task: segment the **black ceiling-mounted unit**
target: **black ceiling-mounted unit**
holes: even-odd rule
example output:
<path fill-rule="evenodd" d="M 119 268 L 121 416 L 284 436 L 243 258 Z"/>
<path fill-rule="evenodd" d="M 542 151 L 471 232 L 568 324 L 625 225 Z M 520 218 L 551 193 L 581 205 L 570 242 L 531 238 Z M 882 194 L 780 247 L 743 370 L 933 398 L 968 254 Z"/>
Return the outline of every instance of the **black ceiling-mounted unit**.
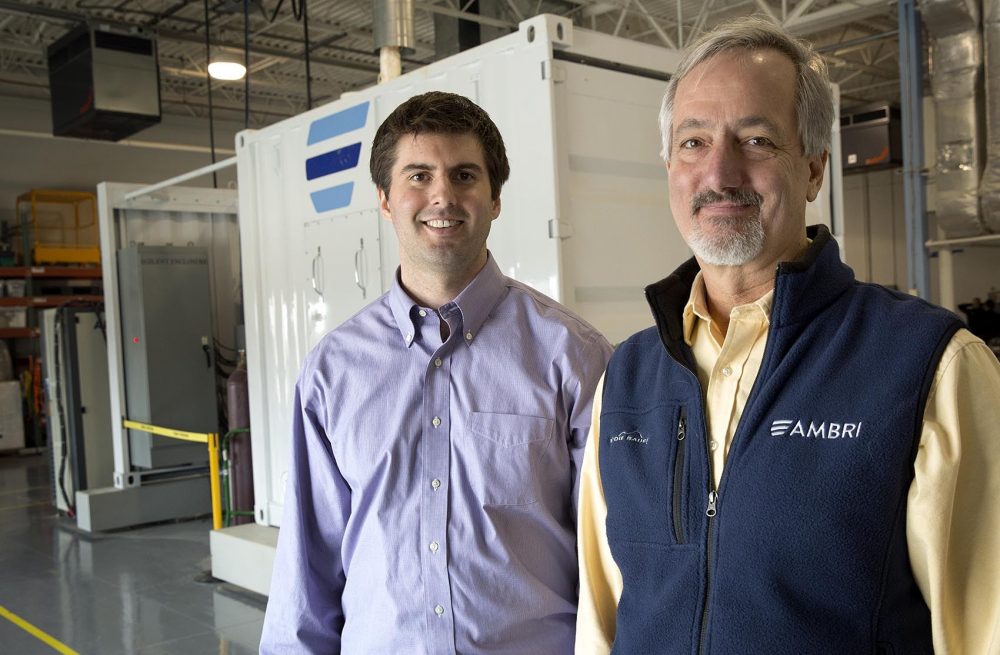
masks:
<path fill-rule="evenodd" d="M 841 116 L 841 127 L 842 165 L 844 172 L 865 171 L 902 166 L 901 116 L 899 108 L 886 103 L 880 103 L 858 108 Z"/>
<path fill-rule="evenodd" d="M 53 135 L 118 141 L 159 122 L 161 113 L 156 43 L 153 39 L 133 34 L 127 34 L 81 25 L 52 44 L 47 50 L 53 126 Z"/>

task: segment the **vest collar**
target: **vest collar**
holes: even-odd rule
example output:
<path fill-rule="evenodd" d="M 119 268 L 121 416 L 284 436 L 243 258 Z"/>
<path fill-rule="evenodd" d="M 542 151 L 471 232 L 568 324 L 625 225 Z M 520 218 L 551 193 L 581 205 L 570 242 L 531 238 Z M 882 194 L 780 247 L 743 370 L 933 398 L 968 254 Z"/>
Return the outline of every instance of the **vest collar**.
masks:
<path fill-rule="evenodd" d="M 807 236 L 813 241 L 800 258 L 794 261 L 779 263 L 777 267 L 774 299 L 771 315 L 771 328 L 790 325 L 810 319 L 844 292 L 854 280 L 853 271 L 840 261 L 839 247 L 826 226 L 816 225 L 807 228 Z M 687 351 L 683 347 L 683 309 L 689 298 L 693 282 L 700 268 L 696 260 L 692 257 L 666 278 L 646 287 L 645 292 L 661 338 L 668 351 L 679 361 L 691 365 Z"/>

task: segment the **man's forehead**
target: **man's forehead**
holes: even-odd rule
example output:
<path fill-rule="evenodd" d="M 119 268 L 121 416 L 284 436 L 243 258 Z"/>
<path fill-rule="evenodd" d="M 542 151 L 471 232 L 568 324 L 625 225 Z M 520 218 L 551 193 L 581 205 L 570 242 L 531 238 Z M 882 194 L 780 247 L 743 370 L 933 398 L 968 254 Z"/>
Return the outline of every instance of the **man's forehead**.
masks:
<path fill-rule="evenodd" d="M 715 54 L 691 69 L 678 83 L 675 93 L 671 120 L 673 129 L 709 127 L 712 120 L 721 117 L 720 111 L 748 127 L 758 126 L 775 127 L 777 122 L 783 122 L 783 115 L 789 110 L 794 111 L 796 77 L 794 64 L 787 55 L 771 48 L 751 50 L 729 50 Z"/>
<path fill-rule="evenodd" d="M 785 74 L 794 80 L 795 70 L 794 62 L 785 53 L 773 48 L 733 48 L 716 53 L 708 57 L 690 69 L 678 83 L 677 95 L 696 86 L 709 76 L 713 76 L 725 78 L 740 79 L 752 74 L 765 73 L 776 76 Z"/>
<path fill-rule="evenodd" d="M 395 167 L 400 168 L 411 165 L 419 161 L 425 167 L 443 164 L 450 166 L 460 166 L 463 162 L 482 167 L 485 162 L 483 148 L 477 136 L 471 132 L 454 133 L 448 132 L 419 132 L 402 134 L 397 141 L 395 152 Z"/>

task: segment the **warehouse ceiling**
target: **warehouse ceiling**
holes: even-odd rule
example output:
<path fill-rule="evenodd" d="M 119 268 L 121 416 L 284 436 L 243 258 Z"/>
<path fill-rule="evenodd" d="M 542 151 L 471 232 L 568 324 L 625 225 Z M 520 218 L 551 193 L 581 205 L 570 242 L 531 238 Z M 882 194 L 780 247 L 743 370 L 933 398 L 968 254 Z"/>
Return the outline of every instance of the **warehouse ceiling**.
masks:
<path fill-rule="evenodd" d="M 141 30 L 158 41 L 163 112 L 205 117 L 209 104 L 209 86 L 206 82 L 206 21 L 211 46 L 242 58 L 245 36 L 249 36 L 250 62 L 249 126 L 266 125 L 339 97 L 343 93 L 376 84 L 379 61 L 372 44 L 372 0 L 207 0 L 160 0 L 0 0 L 0 95 L 48 97 L 46 47 L 82 21 L 114 29 Z M 414 0 L 416 51 L 404 58 L 404 72 L 447 56 L 448 43 L 435 47 L 435 31 L 461 18 L 479 24 L 487 37 L 515 30 L 519 20 L 544 12 L 570 17 L 576 26 L 675 49 L 728 17 L 753 14 L 765 15 L 812 41 L 827 59 L 833 80 L 839 83 L 844 107 L 898 98 L 898 56 L 896 6 L 884 0 L 573 0 Z M 216 117 L 243 121 L 245 116 L 244 82 L 213 82 L 210 89 Z M 306 21 L 308 25 L 309 61 L 308 87 L 305 55 Z"/>

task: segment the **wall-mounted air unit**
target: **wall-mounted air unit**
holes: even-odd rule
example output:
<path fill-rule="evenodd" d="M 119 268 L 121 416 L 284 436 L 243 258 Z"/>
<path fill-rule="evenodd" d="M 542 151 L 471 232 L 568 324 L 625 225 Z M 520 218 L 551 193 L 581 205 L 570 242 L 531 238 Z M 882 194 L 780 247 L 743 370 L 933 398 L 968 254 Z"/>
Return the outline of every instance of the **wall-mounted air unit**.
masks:
<path fill-rule="evenodd" d="M 118 141 L 159 122 L 161 114 L 156 42 L 144 36 L 122 33 L 81 25 L 51 45 L 47 51 L 54 135 Z"/>
<path fill-rule="evenodd" d="M 848 172 L 896 167 L 902 164 L 901 116 L 899 108 L 885 103 L 879 103 L 844 112 L 841 117 L 841 136 L 843 171 Z"/>

